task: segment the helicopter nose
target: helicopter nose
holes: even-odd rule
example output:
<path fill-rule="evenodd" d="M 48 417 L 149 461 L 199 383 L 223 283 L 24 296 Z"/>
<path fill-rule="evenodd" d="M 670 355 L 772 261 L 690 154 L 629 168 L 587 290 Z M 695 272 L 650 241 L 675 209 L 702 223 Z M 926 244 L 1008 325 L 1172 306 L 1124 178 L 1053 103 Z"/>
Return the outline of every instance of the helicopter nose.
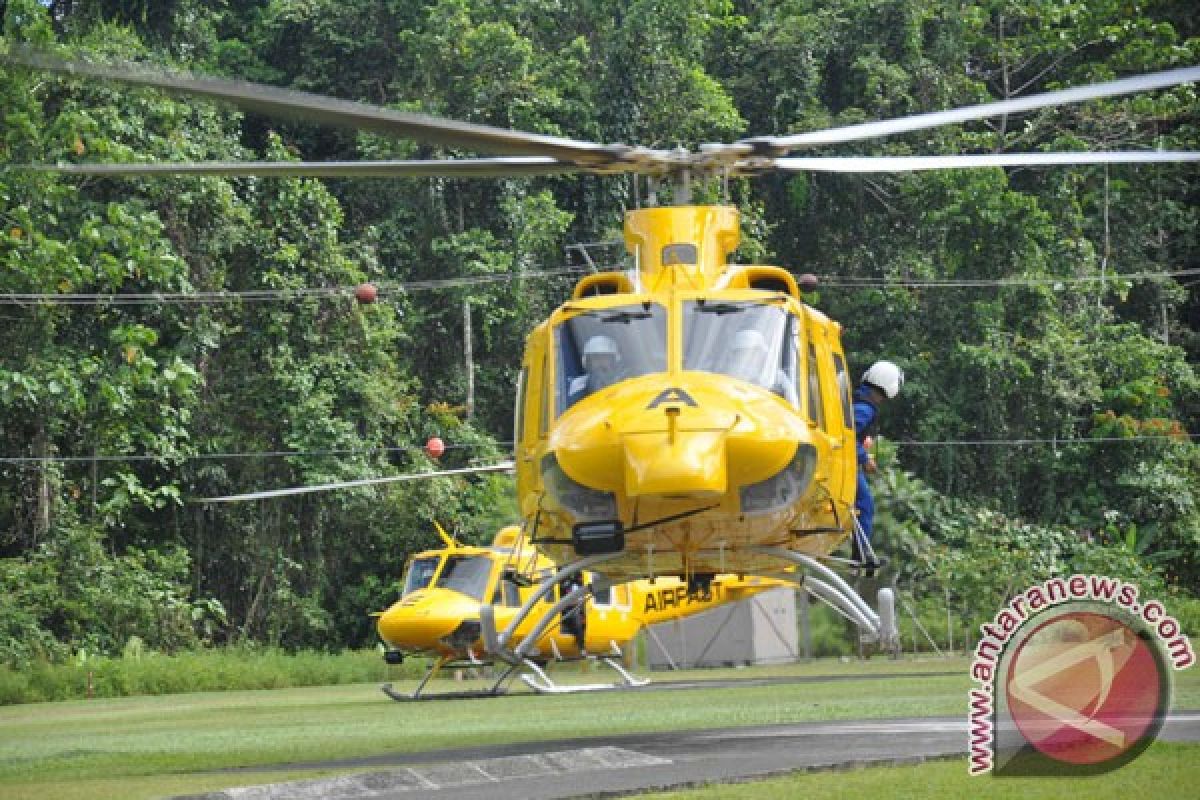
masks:
<path fill-rule="evenodd" d="M 661 424 L 662 430 L 651 430 L 628 433 L 624 438 L 623 457 L 625 493 L 631 497 L 670 494 L 683 494 L 691 496 L 715 496 L 724 494 L 728 486 L 727 452 L 726 443 L 729 430 L 681 430 L 679 420 L 683 411 L 676 407 L 667 407 Z"/>
<path fill-rule="evenodd" d="M 797 411 L 775 395 L 741 382 L 715 375 L 685 373 L 678 376 L 649 376 L 620 384 L 604 397 L 586 398 L 563 415 L 551 440 L 558 463 L 570 479 L 587 487 L 632 497 L 719 498 L 740 487 L 764 481 L 787 467 L 795 453 L 797 443 L 807 441 L 810 436 Z"/>
<path fill-rule="evenodd" d="M 426 589 L 412 594 L 395 603 L 380 616 L 377 623 L 377 631 L 381 639 L 391 648 L 399 650 L 430 650 L 452 638 L 466 620 L 478 620 L 479 603 L 456 592 L 437 589 Z"/>

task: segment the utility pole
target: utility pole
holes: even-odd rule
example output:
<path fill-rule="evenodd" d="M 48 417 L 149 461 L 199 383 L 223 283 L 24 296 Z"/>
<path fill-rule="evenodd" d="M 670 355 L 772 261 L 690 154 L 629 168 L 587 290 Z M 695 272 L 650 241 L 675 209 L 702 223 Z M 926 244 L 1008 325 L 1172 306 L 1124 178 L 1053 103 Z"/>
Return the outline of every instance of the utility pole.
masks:
<path fill-rule="evenodd" d="M 468 420 L 472 419 L 474 414 L 475 397 L 471 314 L 469 298 L 464 298 L 463 303 L 464 354 L 466 370 L 467 386 L 466 409 L 466 416 Z"/>

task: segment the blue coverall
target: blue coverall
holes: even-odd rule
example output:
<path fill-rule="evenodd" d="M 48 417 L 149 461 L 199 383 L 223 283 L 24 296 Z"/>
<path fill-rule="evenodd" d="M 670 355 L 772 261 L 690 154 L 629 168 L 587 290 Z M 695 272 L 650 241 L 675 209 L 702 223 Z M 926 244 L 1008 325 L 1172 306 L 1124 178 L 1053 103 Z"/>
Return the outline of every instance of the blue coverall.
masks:
<path fill-rule="evenodd" d="M 868 455 L 863 443 L 878 417 L 878 407 L 871 402 L 871 388 L 863 384 L 853 394 L 853 406 L 856 434 L 856 448 L 858 468 L 855 507 L 858 513 L 858 519 L 868 541 L 872 538 L 875 506 L 864 468 L 868 460 Z"/>

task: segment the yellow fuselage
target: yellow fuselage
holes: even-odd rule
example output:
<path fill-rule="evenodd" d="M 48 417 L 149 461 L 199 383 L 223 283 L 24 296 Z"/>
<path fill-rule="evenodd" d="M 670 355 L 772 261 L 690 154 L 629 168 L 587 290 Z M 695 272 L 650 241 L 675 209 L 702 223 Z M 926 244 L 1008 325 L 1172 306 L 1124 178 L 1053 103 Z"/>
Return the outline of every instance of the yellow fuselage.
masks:
<path fill-rule="evenodd" d="M 826 554 L 850 533 L 856 466 L 849 379 L 838 324 L 803 303 L 793 277 L 779 267 L 731 265 L 725 260 L 739 240 L 737 211 L 723 207 L 670 207 L 628 213 L 625 239 L 639 270 L 589 276 L 579 283 L 573 298 L 530 334 L 524 358 L 515 436 L 518 490 L 525 531 L 560 564 L 578 558 L 578 525 L 597 523 L 621 531 L 622 552 L 596 568 L 615 581 L 653 575 L 766 574 L 779 565 L 751 548 L 777 545 L 812 554 Z M 604 387 L 587 375 L 587 352 L 600 339 L 620 350 L 625 373 Z M 765 343 L 770 361 L 752 380 L 741 375 L 735 348 L 744 338 Z"/>
<path fill-rule="evenodd" d="M 480 636 L 480 607 L 484 598 L 493 603 L 497 629 L 504 630 L 536 587 L 520 586 L 509 578 L 519 569 L 531 576 L 553 574 L 553 563 L 526 545 L 525 556 L 509 547 L 453 547 L 420 553 L 413 557 L 408 573 L 424 562 L 434 560 L 427 585 L 410 590 L 378 617 L 377 630 L 387 648 L 404 653 L 421 653 L 454 658 L 488 660 Z M 651 583 L 644 580 L 613 587 L 586 602 L 583 647 L 589 653 L 611 653 L 614 645 L 622 651 L 644 626 L 693 614 L 782 585 L 779 581 L 718 575 L 706 590 L 689 592 L 685 583 L 669 577 Z M 581 654 L 579 637 L 556 621 L 538 639 L 531 654 L 535 658 L 575 658 Z M 465 562 L 473 558 L 488 562 L 486 578 L 468 586 L 447 576 L 447 563 L 456 559 Z M 559 597 L 556 589 L 517 627 L 510 644 L 515 647 L 525 641 L 542 615 Z"/>

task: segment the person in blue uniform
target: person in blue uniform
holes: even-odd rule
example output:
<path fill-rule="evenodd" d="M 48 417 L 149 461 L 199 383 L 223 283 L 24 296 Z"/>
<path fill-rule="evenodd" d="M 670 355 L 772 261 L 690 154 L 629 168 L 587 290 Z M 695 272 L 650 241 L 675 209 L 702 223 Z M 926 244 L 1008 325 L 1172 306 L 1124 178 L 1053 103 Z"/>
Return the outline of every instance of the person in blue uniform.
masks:
<path fill-rule="evenodd" d="M 858 472 L 855 506 L 859 522 L 868 544 L 872 538 L 875 507 L 873 496 L 866 476 L 877 471 L 875 461 L 864 445 L 864 440 L 870 436 L 877 421 L 880 408 L 884 402 L 895 398 L 903 385 L 904 377 L 902 370 L 891 361 L 878 361 L 865 372 L 860 385 L 853 395 L 853 407 L 856 431 Z M 871 560 L 862 557 L 856 538 L 854 544 L 854 560 L 864 562 Z M 877 563 L 866 563 L 867 567 L 876 567 Z"/>

